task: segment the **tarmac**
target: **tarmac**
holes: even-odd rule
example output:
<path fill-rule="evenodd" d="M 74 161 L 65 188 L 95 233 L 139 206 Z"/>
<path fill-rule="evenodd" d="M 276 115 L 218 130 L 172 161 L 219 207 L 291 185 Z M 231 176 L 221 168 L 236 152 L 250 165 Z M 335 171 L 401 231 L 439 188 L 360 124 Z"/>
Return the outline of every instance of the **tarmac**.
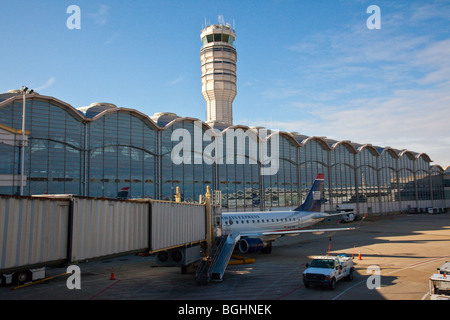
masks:
<path fill-rule="evenodd" d="M 435 272 L 437 268 L 450 259 L 450 214 L 403 214 L 390 216 L 382 216 L 340 225 L 341 226 L 359 226 L 358 230 L 319 234 L 304 234 L 294 237 L 283 237 L 275 242 L 271 254 L 251 254 L 246 256 L 255 259 L 255 263 L 247 264 L 229 265 L 221 282 L 204 285 L 197 285 L 193 273 L 182 274 L 179 267 L 159 267 L 154 256 L 129 255 L 93 261 L 89 261 L 77 264 L 81 272 L 79 280 L 79 289 L 70 287 L 72 273 L 66 274 L 68 266 L 47 268 L 46 273 L 47 281 L 29 284 L 21 287 L 13 286 L 0 287 L 0 300 L 175 300 L 180 302 L 195 301 L 242 301 L 323 300 L 428 300 L 428 277 Z M 317 287 L 305 288 L 302 281 L 302 273 L 306 265 L 314 256 L 328 253 L 334 255 L 341 254 L 352 255 L 356 270 L 354 280 L 338 282 L 335 290 Z M 324 222 L 323 228 L 336 222 Z M 379 279 L 374 276 L 379 269 Z"/>

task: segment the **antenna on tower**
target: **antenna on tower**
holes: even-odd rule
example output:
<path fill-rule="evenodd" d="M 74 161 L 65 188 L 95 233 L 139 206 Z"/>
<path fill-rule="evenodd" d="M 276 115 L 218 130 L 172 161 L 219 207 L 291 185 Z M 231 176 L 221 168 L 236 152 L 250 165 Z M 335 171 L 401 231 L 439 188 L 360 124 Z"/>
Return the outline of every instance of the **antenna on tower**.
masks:
<path fill-rule="evenodd" d="M 218 18 L 218 23 L 224 25 L 225 25 L 225 23 L 223 15 L 219 15 Z"/>

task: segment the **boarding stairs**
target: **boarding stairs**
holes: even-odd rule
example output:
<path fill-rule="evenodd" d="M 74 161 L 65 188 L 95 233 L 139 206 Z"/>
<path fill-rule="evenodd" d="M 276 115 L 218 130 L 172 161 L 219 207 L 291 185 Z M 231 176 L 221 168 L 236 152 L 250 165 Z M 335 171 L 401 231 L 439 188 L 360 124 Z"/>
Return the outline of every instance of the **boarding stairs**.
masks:
<path fill-rule="evenodd" d="M 232 254 L 234 249 L 235 245 L 240 238 L 240 236 L 235 236 L 231 235 L 220 236 L 215 238 L 215 243 L 211 251 L 210 255 L 202 260 L 197 270 L 196 279 L 199 284 L 206 284 L 212 281 L 222 281 L 222 278 Z"/>

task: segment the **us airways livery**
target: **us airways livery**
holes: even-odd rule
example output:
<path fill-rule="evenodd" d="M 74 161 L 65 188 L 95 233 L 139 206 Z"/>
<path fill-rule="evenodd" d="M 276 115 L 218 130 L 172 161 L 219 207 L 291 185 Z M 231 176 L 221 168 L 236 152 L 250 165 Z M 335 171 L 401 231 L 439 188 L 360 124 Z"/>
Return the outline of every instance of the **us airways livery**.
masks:
<path fill-rule="evenodd" d="M 318 174 L 311 189 L 303 204 L 296 208 L 290 211 L 270 211 L 256 212 L 222 213 L 222 228 L 224 235 L 236 237 L 240 238 L 238 248 L 243 253 L 248 253 L 260 251 L 264 253 L 270 253 L 273 241 L 282 236 L 295 236 L 304 233 L 352 230 L 356 228 L 305 229 L 331 216 L 336 216 L 342 214 L 328 214 L 320 211 L 323 200 L 324 178 L 324 174 Z"/>

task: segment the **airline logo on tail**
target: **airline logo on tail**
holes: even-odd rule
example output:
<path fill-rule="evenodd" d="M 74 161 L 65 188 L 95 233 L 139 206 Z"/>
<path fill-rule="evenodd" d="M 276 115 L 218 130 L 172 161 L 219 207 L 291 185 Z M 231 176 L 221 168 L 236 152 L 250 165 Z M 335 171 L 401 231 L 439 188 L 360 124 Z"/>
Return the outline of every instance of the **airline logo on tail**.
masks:
<path fill-rule="evenodd" d="M 318 174 L 310 191 L 306 199 L 303 204 L 293 210 L 295 211 L 321 212 L 321 206 L 323 201 L 324 179 L 324 173 Z"/>

